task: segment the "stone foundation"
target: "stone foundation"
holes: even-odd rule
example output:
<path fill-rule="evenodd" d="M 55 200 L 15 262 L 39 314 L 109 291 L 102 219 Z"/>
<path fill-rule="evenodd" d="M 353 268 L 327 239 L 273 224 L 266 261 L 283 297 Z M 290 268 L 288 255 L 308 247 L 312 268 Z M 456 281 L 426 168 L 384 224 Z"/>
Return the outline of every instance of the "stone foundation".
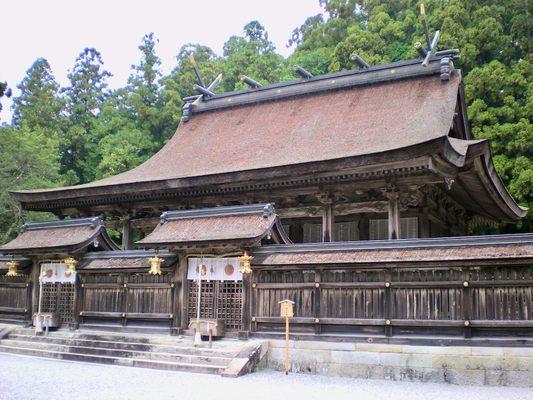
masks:
<path fill-rule="evenodd" d="M 515 347 L 484 347 L 454 346 L 447 347 L 379 344 L 363 343 L 346 343 L 307 341 L 290 341 L 290 371 L 294 372 L 358 378 L 447 383 L 462 385 L 479 385 L 533 387 L 533 348 Z M 272 369 L 284 370 L 285 340 L 270 340 L 267 358 L 267 366 Z"/>

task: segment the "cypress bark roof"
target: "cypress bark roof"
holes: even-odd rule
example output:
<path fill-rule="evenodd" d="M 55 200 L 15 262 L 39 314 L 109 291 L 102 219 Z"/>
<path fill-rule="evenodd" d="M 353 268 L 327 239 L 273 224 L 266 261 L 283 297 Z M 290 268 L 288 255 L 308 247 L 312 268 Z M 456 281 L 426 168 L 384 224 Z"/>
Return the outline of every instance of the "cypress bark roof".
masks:
<path fill-rule="evenodd" d="M 11 192 L 28 209 L 41 210 L 87 204 L 106 204 L 113 198 L 117 202 L 125 201 L 124 196 L 139 200 L 154 192 L 179 192 L 207 186 L 213 187 L 221 182 L 248 182 L 252 179 L 268 179 L 292 174 L 285 168 L 311 166 L 315 172 L 326 168 L 339 173 L 343 166 L 327 164 L 347 160 L 363 167 L 379 164 L 406 149 L 420 148 L 432 142 L 431 152 L 441 155 L 448 149 L 454 150 L 443 155 L 445 161 L 459 168 L 465 167 L 467 161 L 474 164 L 474 158 L 468 156 L 470 146 L 484 147 L 480 143 L 451 138 L 449 134 L 457 112 L 465 114 L 459 70 L 453 71 L 449 80 L 440 80 L 440 59 L 436 58 L 425 68 L 416 60 L 375 67 L 362 71 L 345 71 L 304 80 L 266 86 L 256 89 L 222 94 L 195 101 L 190 107 L 190 121 L 180 124 L 174 136 L 158 153 L 136 168 L 112 177 L 73 187 Z M 526 214 L 511 198 L 494 170 L 486 142 L 483 151 L 477 154 L 485 160 L 473 166 L 477 175 L 469 181 L 487 186 L 486 190 L 478 189 L 463 195 L 465 206 L 492 218 L 514 221 Z M 482 192 L 488 203 L 480 207 L 475 200 Z"/>
<path fill-rule="evenodd" d="M 442 82 L 438 77 L 423 75 L 404 80 L 394 80 L 389 70 L 389 80 L 383 83 L 359 87 L 353 90 L 322 91 L 312 95 L 303 95 L 231 108 L 222 107 L 193 116 L 189 122 L 180 124 L 176 133 L 160 151 L 144 163 L 129 171 L 90 183 L 67 188 L 25 191 L 31 193 L 63 191 L 74 191 L 86 188 L 95 188 L 139 182 L 177 179 L 336 159 L 382 152 L 414 145 L 447 136 L 453 119 L 459 84 L 461 80 L 459 73 L 455 73 L 449 82 Z M 427 73 L 426 68 L 417 65 L 413 67 Z"/>
<path fill-rule="evenodd" d="M 145 238 L 137 242 L 141 247 L 196 247 L 206 243 L 211 246 L 224 245 L 222 246 L 233 245 L 254 246 L 259 244 L 264 237 L 269 236 L 277 243 L 291 243 L 280 224 L 279 220 L 271 204 L 257 204 L 255 205 L 220 207 L 207 209 L 178 211 L 164 213 L 161 217 L 161 223 Z"/>
<path fill-rule="evenodd" d="M 65 252 L 72 253 L 83 249 L 95 243 L 99 246 L 107 250 L 117 249 L 107 234 L 104 227 L 103 222 L 99 217 L 90 218 L 76 219 L 25 224 L 20 235 L 13 240 L 0 247 L 1 252 L 7 254 L 36 254 Z"/>
<path fill-rule="evenodd" d="M 177 256 L 166 252 L 157 252 L 153 250 L 118 250 L 116 251 L 109 251 L 86 253 L 79 263 L 78 271 L 82 273 L 89 272 L 95 270 L 145 270 L 149 268 L 149 258 L 158 257 L 163 259 L 161 268 L 167 268 L 173 265 L 177 260 Z"/>
<path fill-rule="evenodd" d="M 478 260 L 492 260 L 509 259 L 522 260 L 526 263 L 533 261 L 533 234 L 512 234 L 510 235 L 501 235 L 470 237 L 454 237 L 423 239 L 403 239 L 375 241 L 309 244 L 297 244 L 289 246 L 266 246 L 256 249 L 253 253 L 254 259 L 253 266 L 272 266 L 316 264 L 335 264 L 352 263 L 361 264 L 384 263 L 403 263 L 430 262 Z"/>

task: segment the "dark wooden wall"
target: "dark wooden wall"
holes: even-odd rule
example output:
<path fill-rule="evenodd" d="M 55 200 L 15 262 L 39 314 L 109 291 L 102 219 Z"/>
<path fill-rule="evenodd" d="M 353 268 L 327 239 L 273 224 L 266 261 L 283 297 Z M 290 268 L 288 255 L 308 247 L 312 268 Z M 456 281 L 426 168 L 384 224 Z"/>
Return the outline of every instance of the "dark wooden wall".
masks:
<path fill-rule="evenodd" d="M 115 272 L 103 271 L 99 273 L 79 273 L 79 286 L 77 302 L 77 314 L 79 323 L 99 321 L 103 320 L 107 321 L 118 322 L 125 326 L 132 321 L 141 321 L 164 322 L 170 327 L 174 318 L 175 310 L 173 306 L 175 294 L 175 285 L 172 281 L 172 271 L 166 271 L 161 275 L 150 275 L 145 272 Z"/>
<path fill-rule="evenodd" d="M 256 266 L 253 277 L 251 314 L 253 332 L 281 332 L 284 328 L 283 321 L 279 316 L 279 301 L 289 299 L 295 302 L 295 310 L 291 330 L 298 333 L 372 335 L 388 337 L 409 335 L 470 337 L 475 336 L 495 336 L 533 337 L 533 265 L 517 265 L 501 263 L 493 265 L 457 263 L 436 265 L 428 263 L 385 265 L 354 265 Z"/>
<path fill-rule="evenodd" d="M 31 286 L 28 274 L 20 274 L 19 276 L 11 277 L 5 275 L 6 271 L 0 273 L 0 320 L 23 321 L 31 319 Z"/>

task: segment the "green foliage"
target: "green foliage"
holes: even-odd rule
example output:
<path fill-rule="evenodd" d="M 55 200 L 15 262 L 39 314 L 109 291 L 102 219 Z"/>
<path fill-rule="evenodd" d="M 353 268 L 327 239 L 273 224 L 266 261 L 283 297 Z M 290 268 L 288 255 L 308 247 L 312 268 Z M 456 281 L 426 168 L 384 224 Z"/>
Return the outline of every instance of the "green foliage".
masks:
<path fill-rule="evenodd" d="M 109 72 L 103 69 L 103 61 L 100 53 L 95 48 L 86 48 L 79 54 L 72 71 L 68 76 L 70 84 L 64 91 L 66 102 L 66 107 L 69 123 L 63 138 L 61 152 L 62 157 L 61 164 L 61 172 L 77 176 L 79 182 L 83 183 L 93 180 L 98 162 L 96 155 L 99 139 L 97 126 L 97 118 L 108 96 L 108 89 L 107 78 L 111 76 Z"/>
<path fill-rule="evenodd" d="M 263 84 L 276 82 L 281 80 L 287 69 L 287 66 L 283 57 L 275 53 L 273 44 L 268 39 L 268 35 L 263 26 L 258 21 L 252 21 L 244 27 L 244 36 L 232 36 L 223 46 L 224 55 L 222 89 L 225 91 L 230 91 L 238 89 L 243 89 L 248 87 L 241 79 L 242 75 L 246 75 Z"/>
<path fill-rule="evenodd" d="M 100 141 L 99 145 L 102 156 L 98 168 L 98 173 L 97 178 L 101 178 L 114 175 L 132 169 L 150 157 L 153 153 L 155 147 L 149 135 L 145 132 L 133 128 L 125 127 L 112 135 L 106 136 Z"/>
<path fill-rule="evenodd" d="M 48 131 L 48 134 L 57 135 L 61 129 L 63 121 L 62 114 L 65 105 L 63 99 L 59 97 L 59 90 L 60 88 L 53 75 L 49 64 L 47 60 L 43 58 L 38 58 L 26 72 L 26 76 L 17 87 L 21 91 L 20 95 L 14 98 L 13 103 L 13 107 L 14 111 L 12 124 L 17 127 L 24 125 L 34 128 L 40 128 Z"/>
<path fill-rule="evenodd" d="M 38 129 L 30 130 L 26 127 L 15 129 L 8 126 L 0 127 L 0 242 L 4 242 L 14 237 L 22 223 L 29 218 L 30 220 L 49 219 L 51 215 L 23 212 L 20 207 L 9 194 L 9 190 L 44 188 L 59 186 L 63 183 L 59 173 L 58 142 L 46 133 Z"/>

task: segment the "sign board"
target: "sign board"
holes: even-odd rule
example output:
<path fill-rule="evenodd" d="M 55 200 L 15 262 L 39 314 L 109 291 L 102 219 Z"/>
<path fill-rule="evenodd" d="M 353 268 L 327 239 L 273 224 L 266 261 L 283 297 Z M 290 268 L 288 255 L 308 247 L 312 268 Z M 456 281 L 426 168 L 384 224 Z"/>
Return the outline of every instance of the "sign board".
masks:
<path fill-rule="evenodd" d="M 188 259 L 188 270 L 187 279 L 192 280 L 197 280 L 199 276 L 200 265 L 204 265 L 206 268 L 206 274 L 200 277 L 202 280 L 211 281 L 211 280 L 220 281 L 238 281 L 242 280 L 242 274 L 239 269 L 240 264 L 237 257 L 217 258 L 191 258 Z"/>
<path fill-rule="evenodd" d="M 280 316 L 284 318 L 292 318 L 294 315 L 293 307 L 295 303 L 293 301 L 289 300 L 283 300 L 279 302 L 280 306 Z"/>
<path fill-rule="evenodd" d="M 56 282 L 65 283 L 75 283 L 76 279 L 76 272 L 72 273 L 66 271 L 68 268 L 66 264 L 62 263 L 41 263 L 41 273 L 40 275 L 42 283 L 58 283 Z"/>

